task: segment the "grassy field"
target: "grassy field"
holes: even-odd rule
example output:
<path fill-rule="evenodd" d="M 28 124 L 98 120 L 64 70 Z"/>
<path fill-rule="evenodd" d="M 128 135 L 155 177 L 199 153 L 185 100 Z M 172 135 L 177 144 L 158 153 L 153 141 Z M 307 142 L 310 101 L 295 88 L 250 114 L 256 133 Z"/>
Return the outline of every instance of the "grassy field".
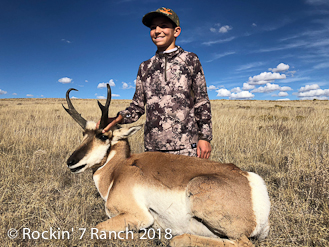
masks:
<path fill-rule="evenodd" d="M 72 174 L 66 166 L 65 162 L 82 137 L 81 129 L 62 108 L 63 99 L 1 99 L 0 105 L 0 246 L 166 246 L 169 241 L 157 240 L 136 240 L 129 242 L 91 239 L 90 229 L 100 222 L 107 219 L 104 209 L 104 203 L 97 191 L 90 171 L 78 175 Z M 271 227 L 268 238 L 263 242 L 253 241 L 256 246 L 329 246 L 329 101 L 291 101 L 285 102 L 212 100 L 214 139 L 212 143 L 213 150 L 211 159 L 223 162 L 232 162 L 244 170 L 256 172 L 263 177 L 267 185 L 272 205 L 270 217 Z M 76 99 L 72 101 L 76 108 L 86 119 L 97 121 L 101 115 L 96 100 L 84 100 Z M 130 139 L 133 152 L 143 152 L 143 134 L 141 130 Z M 109 116 L 113 116 L 128 105 L 129 101 L 113 100 Z M 53 236 L 61 239 L 43 239 L 37 234 L 51 229 L 57 233 Z M 29 228 L 37 239 L 23 239 L 22 232 L 25 228 Z M 17 229 L 19 234 L 15 239 L 11 239 L 6 235 L 11 228 Z M 85 236 L 80 240 L 82 232 L 79 228 L 86 228 Z M 66 235 L 57 237 L 65 231 L 69 232 L 70 240 Z M 144 117 L 137 122 L 143 123 Z M 50 238 L 47 231 L 44 236 Z"/>

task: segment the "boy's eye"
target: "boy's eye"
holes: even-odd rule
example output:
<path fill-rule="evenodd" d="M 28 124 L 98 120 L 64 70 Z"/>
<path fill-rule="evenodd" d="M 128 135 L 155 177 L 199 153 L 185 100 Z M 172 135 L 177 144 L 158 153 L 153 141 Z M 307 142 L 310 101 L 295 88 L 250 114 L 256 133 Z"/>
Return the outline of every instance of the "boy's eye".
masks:
<path fill-rule="evenodd" d="M 150 26 L 151 31 L 152 30 L 156 29 L 156 27 L 160 27 L 162 29 L 168 28 L 168 25 L 166 24 L 162 24 L 160 25 L 156 25 L 158 26 L 153 25 L 155 26 Z"/>

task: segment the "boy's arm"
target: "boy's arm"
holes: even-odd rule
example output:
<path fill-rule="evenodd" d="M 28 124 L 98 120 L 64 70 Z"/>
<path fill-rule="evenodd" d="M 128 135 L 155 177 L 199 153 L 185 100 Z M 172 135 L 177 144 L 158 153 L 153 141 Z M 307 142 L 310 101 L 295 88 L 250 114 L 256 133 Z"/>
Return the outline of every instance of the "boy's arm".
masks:
<path fill-rule="evenodd" d="M 141 71 L 141 67 L 140 65 L 136 81 L 136 89 L 131 103 L 129 107 L 128 107 L 124 110 L 119 112 L 117 116 L 121 115 L 122 119 L 121 123 L 126 124 L 132 123 L 138 120 L 145 112 L 145 97 L 142 83 L 141 79 L 142 75 Z"/>
<path fill-rule="evenodd" d="M 196 120 L 198 127 L 199 140 L 204 140 L 208 142 L 212 141 L 212 133 L 211 110 L 209 98 L 208 96 L 206 83 L 204 73 L 200 62 L 197 56 L 195 55 L 193 64 L 194 64 L 192 79 L 193 79 L 192 86 L 195 98 L 195 114 Z"/>

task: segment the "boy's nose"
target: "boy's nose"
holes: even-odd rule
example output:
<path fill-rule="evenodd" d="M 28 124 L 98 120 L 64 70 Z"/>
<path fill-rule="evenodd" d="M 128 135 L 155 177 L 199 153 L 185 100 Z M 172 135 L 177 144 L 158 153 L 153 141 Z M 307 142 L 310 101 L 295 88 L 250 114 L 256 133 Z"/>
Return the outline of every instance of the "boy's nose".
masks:
<path fill-rule="evenodd" d="M 156 26 L 155 31 L 156 33 L 160 33 L 161 32 L 161 28 L 158 26 Z"/>

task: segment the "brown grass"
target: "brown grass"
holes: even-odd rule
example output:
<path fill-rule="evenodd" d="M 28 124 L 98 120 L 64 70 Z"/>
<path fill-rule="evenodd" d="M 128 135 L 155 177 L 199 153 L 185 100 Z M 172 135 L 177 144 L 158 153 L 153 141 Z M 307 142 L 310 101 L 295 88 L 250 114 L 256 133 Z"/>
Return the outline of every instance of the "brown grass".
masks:
<path fill-rule="evenodd" d="M 91 172 L 75 175 L 70 173 L 66 166 L 65 161 L 81 139 L 81 129 L 62 108 L 63 99 L 1 99 L 0 104 L 0 220 L 0 246 L 162 246 L 166 246 L 169 241 L 147 240 L 136 240 L 129 242 L 123 242 L 108 240 L 90 240 L 89 229 L 107 218 L 104 209 L 104 203 L 97 191 L 92 180 Z M 329 246 L 329 101 L 299 101 L 281 102 L 255 101 L 235 101 L 219 100 L 212 103 L 214 134 L 212 160 L 234 163 L 245 170 L 256 172 L 263 177 L 267 184 L 272 205 L 270 218 L 271 228 L 268 238 L 261 242 L 253 240 L 256 246 Z M 23 228 L 29 228 L 33 231 L 49 231 L 50 227 L 71 232 L 70 239 L 50 240 L 23 240 L 21 232 Z M 73 100 L 73 103 L 86 119 L 97 121 L 101 115 L 95 100 Z M 133 152 L 143 152 L 143 134 L 140 130 L 131 140 Z M 111 116 L 128 105 L 129 101 L 113 100 L 111 107 Z M 11 228 L 18 229 L 20 234 L 15 240 L 7 238 L 7 231 Z M 86 228 L 87 232 L 83 239 L 79 239 L 81 232 L 78 228 Z M 138 122 L 143 123 L 144 117 Z"/>

